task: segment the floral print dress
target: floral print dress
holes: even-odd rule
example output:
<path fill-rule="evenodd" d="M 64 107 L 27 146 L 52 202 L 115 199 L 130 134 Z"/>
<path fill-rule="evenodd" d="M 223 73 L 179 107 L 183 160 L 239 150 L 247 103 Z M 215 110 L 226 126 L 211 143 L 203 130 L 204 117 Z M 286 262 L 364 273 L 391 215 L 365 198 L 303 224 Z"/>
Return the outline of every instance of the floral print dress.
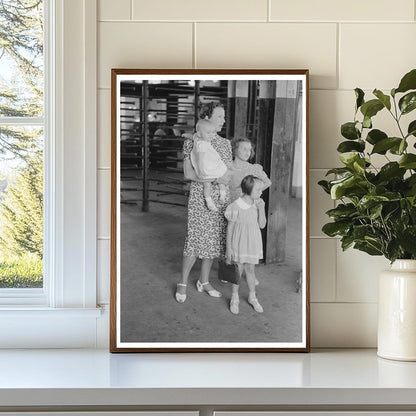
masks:
<path fill-rule="evenodd" d="M 199 258 L 207 258 L 212 259 L 225 257 L 227 222 L 224 216 L 225 209 L 230 204 L 230 197 L 228 187 L 225 200 L 222 204 L 219 199 L 219 185 L 213 182 L 211 195 L 214 203 L 218 207 L 218 212 L 211 211 L 207 208 L 203 193 L 203 183 L 192 181 L 191 183 L 188 204 L 187 233 L 184 248 L 184 256 L 195 256 Z M 229 164 L 232 160 L 232 153 L 230 141 L 220 136 L 216 135 L 212 140 L 211 144 L 218 153 L 224 163 Z M 193 141 L 190 139 L 185 140 L 183 148 L 184 160 L 189 159 L 193 146 Z"/>

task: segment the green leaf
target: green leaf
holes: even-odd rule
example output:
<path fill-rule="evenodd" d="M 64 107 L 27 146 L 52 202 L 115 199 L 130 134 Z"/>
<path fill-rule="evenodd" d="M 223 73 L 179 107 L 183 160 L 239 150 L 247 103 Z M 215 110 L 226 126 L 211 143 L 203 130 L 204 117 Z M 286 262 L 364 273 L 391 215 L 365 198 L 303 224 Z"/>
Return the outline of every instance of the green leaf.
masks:
<path fill-rule="evenodd" d="M 364 116 L 362 124 L 363 126 L 363 128 L 372 128 L 372 124 L 371 117 L 367 116 Z"/>
<path fill-rule="evenodd" d="M 382 167 L 379 172 L 378 175 L 381 181 L 388 181 L 392 178 L 395 177 L 402 179 L 406 171 L 406 169 L 400 167 L 399 163 L 395 162 L 389 162 Z"/>
<path fill-rule="evenodd" d="M 366 141 L 373 145 L 374 145 L 381 140 L 387 138 L 388 136 L 386 133 L 382 131 L 377 129 L 370 130 L 367 136 Z"/>
<path fill-rule="evenodd" d="M 337 151 L 341 153 L 349 152 L 353 151 L 362 152 L 365 150 L 365 142 L 361 140 L 357 141 L 347 141 L 341 142 L 337 148 Z"/>
<path fill-rule="evenodd" d="M 358 209 L 363 212 L 373 207 L 379 203 L 380 202 L 390 200 L 386 197 L 381 195 L 364 195 L 361 199 L 357 205 L 357 209 Z"/>
<path fill-rule="evenodd" d="M 401 157 L 398 162 L 400 166 L 401 167 L 407 169 L 416 169 L 416 155 L 414 154 L 408 153 L 410 154 L 406 154 Z"/>
<path fill-rule="evenodd" d="M 359 159 L 359 154 L 356 152 L 346 152 L 339 155 L 339 157 L 340 161 L 347 166 L 352 166 L 354 162 L 358 159 Z"/>
<path fill-rule="evenodd" d="M 358 110 L 364 102 L 364 96 L 365 94 L 363 90 L 359 88 L 355 88 L 356 102 L 356 111 L 358 111 Z"/>
<path fill-rule="evenodd" d="M 354 171 L 360 174 L 362 174 L 365 172 L 366 164 L 366 160 L 361 158 L 360 158 L 355 161 L 354 160 L 353 167 Z"/>
<path fill-rule="evenodd" d="M 373 245 L 368 242 L 356 242 L 354 246 L 354 248 L 367 253 L 368 254 L 374 256 L 382 255 L 383 254 L 381 250 L 381 248 L 374 247 Z"/>
<path fill-rule="evenodd" d="M 412 135 L 416 137 L 416 120 L 415 120 L 411 122 L 408 127 L 408 135 Z"/>
<path fill-rule="evenodd" d="M 399 101 L 399 107 L 402 114 L 406 114 L 412 111 L 416 108 L 416 92 L 410 92 L 402 97 Z"/>
<path fill-rule="evenodd" d="M 343 251 L 347 250 L 349 248 L 353 245 L 354 241 L 354 238 L 351 236 L 347 236 L 349 235 L 342 237 L 341 242 L 341 246 Z"/>
<path fill-rule="evenodd" d="M 336 237 L 334 236 L 339 235 L 341 236 L 346 235 L 352 224 L 348 221 L 337 221 L 335 222 L 325 224 L 322 228 L 322 231 L 327 235 L 331 237 Z"/>
<path fill-rule="evenodd" d="M 400 143 L 396 144 L 389 149 L 389 152 L 396 155 L 402 155 L 406 149 L 407 149 L 408 145 L 407 141 L 404 139 L 400 139 Z"/>
<path fill-rule="evenodd" d="M 318 186 L 319 184 L 327 194 L 330 194 L 330 187 L 329 182 L 325 180 L 322 180 L 318 182 Z"/>
<path fill-rule="evenodd" d="M 395 89 L 395 93 L 400 92 L 405 92 L 412 89 L 416 89 L 416 69 L 412 69 L 411 71 L 404 75 L 400 82 L 399 87 Z"/>
<path fill-rule="evenodd" d="M 370 209 L 370 219 L 374 220 L 380 217 L 382 212 L 383 206 L 380 202 L 379 204 L 377 204 L 371 208 Z"/>
<path fill-rule="evenodd" d="M 359 240 L 360 240 L 364 241 L 365 237 L 370 234 L 372 234 L 373 230 L 371 226 L 369 225 L 358 225 L 357 227 L 356 225 L 352 231 L 352 234 L 356 241 Z"/>
<path fill-rule="evenodd" d="M 344 179 L 338 183 L 334 184 L 331 188 L 330 195 L 331 193 L 331 198 L 335 200 L 339 199 L 343 196 L 344 196 L 347 189 L 355 186 L 358 180 L 356 177 L 352 176 L 351 177 Z"/>
<path fill-rule="evenodd" d="M 401 258 L 402 256 L 402 251 L 398 242 L 397 239 L 390 240 L 387 246 L 387 254 L 388 258 L 390 261 L 394 261 L 398 258 Z"/>
<path fill-rule="evenodd" d="M 390 98 L 389 96 L 384 94 L 381 90 L 374 89 L 373 94 L 381 101 L 385 108 L 386 107 L 389 111 L 391 108 L 391 103 Z"/>
<path fill-rule="evenodd" d="M 383 103 L 381 102 L 377 99 L 373 99 L 373 100 L 368 101 L 363 104 L 360 109 L 365 118 L 370 118 L 376 115 L 379 111 L 383 109 L 384 107 Z"/>
<path fill-rule="evenodd" d="M 407 228 L 399 235 L 398 240 L 399 245 L 406 251 L 414 255 L 416 254 L 416 226 L 412 226 Z"/>
<path fill-rule="evenodd" d="M 384 154 L 390 149 L 395 146 L 399 147 L 401 143 L 402 139 L 394 137 L 389 137 L 379 141 L 375 144 L 371 153 L 374 154 Z"/>
<path fill-rule="evenodd" d="M 335 168 L 331 169 L 326 172 L 326 176 L 331 175 L 329 174 L 343 175 L 347 173 L 351 172 L 351 169 L 350 169 L 346 167 L 341 167 L 343 168 Z"/>
<path fill-rule="evenodd" d="M 350 140 L 355 140 L 361 137 L 360 131 L 358 130 L 356 126 L 357 122 L 348 122 L 341 125 L 341 135 L 347 139 Z"/>
<path fill-rule="evenodd" d="M 327 211 L 326 214 L 330 217 L 336 220 L 343 219 L 347 218 L 353 215 L 357 212 L 355 207 L 353 204 L 349 203 L 350 204 L 340 204 L 335 208 Z"/>

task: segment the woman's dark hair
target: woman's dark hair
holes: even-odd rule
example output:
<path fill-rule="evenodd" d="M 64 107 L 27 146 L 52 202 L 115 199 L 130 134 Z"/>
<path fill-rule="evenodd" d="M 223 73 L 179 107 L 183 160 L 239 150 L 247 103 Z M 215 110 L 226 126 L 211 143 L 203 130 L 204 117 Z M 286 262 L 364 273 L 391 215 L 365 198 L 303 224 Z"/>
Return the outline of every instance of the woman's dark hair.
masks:
<path fill-rule="evenodd" d="M 243 194 L 247 195 L 251 195 L 254 185 L 257 181 L 261 181 L 259 178 L 253 175 L 246 175 L 248 176 L 244 177 L 241 183 L 241 187 Z"/>
<path fill-rule="evenodd" d="M 235 152 L 237 149 L 240 143 L 244 143 L 244 142 L 252 144 L 251 145 L 251 151 L 249 160 L 250 160 L 254 157 L 255 153 L 254 146 L 250 139 L 249 139 L 245 137 L 240 137 L 236 138 L 233 138 L 231 141 L 232 150 L 233 156 L 235 156 Z"/>
<path fill-rule="evenodd" d="M 206 103 L 208 104 L 203 104 L 200 106 L 200 110 L 199 117 L 202 119 L 209 118 L 207 119 L 211 118 L 212 115 L 215 108 L 220 107 L 220 108 L 224 108 L 224 107 L 221 103 L 212 101 L 214 102 Z"/>

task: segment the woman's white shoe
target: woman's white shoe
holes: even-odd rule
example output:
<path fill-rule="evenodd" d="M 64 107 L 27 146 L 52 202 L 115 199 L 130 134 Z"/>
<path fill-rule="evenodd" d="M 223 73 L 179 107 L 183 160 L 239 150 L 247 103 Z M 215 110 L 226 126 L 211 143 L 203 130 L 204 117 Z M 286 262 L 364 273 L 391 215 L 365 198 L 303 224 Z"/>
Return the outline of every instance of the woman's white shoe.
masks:
<path fill-rule="evenodd" d="M 238 295 L 236 296 L 232 295 L 230 303 L 230 309 L 231 313 L 236 314 L 240 313 L 239 312 L 239 299 Z"/>
<path fill-rule="evenodd" d="M 203 292 L 205 291 L 209 296 L 218 298 L 223 296 L 222 295 L 219 291 L 218 291 L 214 289 L 208 289 L 203 286 L 209 285 L 209 282 L 202 283 L 198 280 L 196 283 L 196 287 L 198 292 Z"/>
<path fill-rule="evenodd" d="M 263 308 L 258 301 L 256 297 L 249 297 L 248 299 L 248 303 L 253 307 L 255 311 L 259 313 L 263 313 Z"/>
<path fill-rule="evenodd" d="M 179 293 L 178 290 L 178 286 L 185 287 L 185 289 L 187 285 L 182 283 L 177 283 L 177 289 L 175 295 L 176 300 L 180 303 L 184 303 L 186 299 L 186 293 Z"/>

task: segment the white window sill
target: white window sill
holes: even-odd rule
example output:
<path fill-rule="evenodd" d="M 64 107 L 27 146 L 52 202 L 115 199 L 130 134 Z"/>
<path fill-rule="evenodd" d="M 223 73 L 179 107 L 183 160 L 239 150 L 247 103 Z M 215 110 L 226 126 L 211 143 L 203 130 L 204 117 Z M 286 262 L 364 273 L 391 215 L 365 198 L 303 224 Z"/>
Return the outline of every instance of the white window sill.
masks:
<path fill-rule="evenodd" d="M 69 406 L 75 406 L 79 409 L 125 409 L 129 406 L 135 408 L 192 406 L 200 409 L 206 406 L 213 408 L 245 408 L 291 409 L 307 406 L 308 410 L 326 409 L 331 410 L 350 408 L 367 410 L 416 409 L 416 363 L 395 362 L 377 358 L 375 350 L 317 350 L 310 353 L 231 353 L 227 354 L 213 353 L 174 353 L 111 354 L 104 350 L 64 350 L 0 350 L 0 409 L 32 409 L 43 408 L 64 410 Z"/>
<path fill-rule="evenodd" d="M 17 307 L 4 306 L 0 308 L 0 348 L 95 348 L 100 345 L 106 345 L 108 314 L 107 308 L 54 308 L 21 306 Z M 0 365 L 0 378 L 2 374 Z"/>
<path fill-rule="evenodd" d="M 56 308 L 40 307 L 28 305 L 29 306 L 21 306 L 17 307 L 9 306 L 0 306 L 0 318 L 3 318 L 7 316 L 24 317 L 38 318 L 41 317 L 74 317 L 97 318 L 101 316 L 102 312 L 102 308 Z"/>

